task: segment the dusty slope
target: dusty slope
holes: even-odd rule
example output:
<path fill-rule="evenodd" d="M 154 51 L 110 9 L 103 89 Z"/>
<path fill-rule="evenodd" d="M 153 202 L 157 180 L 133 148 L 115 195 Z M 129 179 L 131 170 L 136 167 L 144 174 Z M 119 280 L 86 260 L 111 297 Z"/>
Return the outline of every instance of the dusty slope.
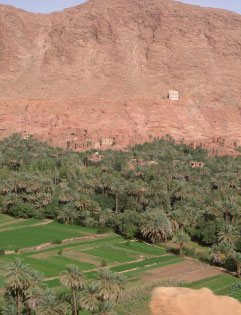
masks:
<path fill-rule="evenodd" d="M 185 138 L 188 143 L 201 142 L 209 146 L 218 141 L 232 147 L 241 144 L 241 16 L 227 11 L 203 8 L 183 4 L 169 0 L 91 0 L 82 5 L 49 15 L 33 14 L 7 6 L 0 5 L 0 138 L 16 131 L 26 131 L 37 135 L 42 139 L 53 139 L 53 143 L 78 149 L 86 148 L 87 144 L 98 146 L 100 137 L 103 148 L 114 143 L 124 146 L 149 139 L 149 136 L 161 136 L 168 133 L 179 139 Z M 174 102 L 165 99 L 169 89 L 177 89 L 180 93 L 180 101 Z"/>

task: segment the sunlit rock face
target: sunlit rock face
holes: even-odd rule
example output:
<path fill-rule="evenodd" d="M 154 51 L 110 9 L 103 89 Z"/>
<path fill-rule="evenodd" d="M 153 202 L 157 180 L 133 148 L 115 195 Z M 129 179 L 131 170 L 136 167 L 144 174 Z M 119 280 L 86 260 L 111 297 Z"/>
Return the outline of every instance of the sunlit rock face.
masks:
<path fill-rule="evenodd" d="M 241 304 L 236 300 L 232 298 L 224 296 L 217 296 L 213 294 L 213 292 L 206 288 L 196 290 L 185 288 L 168 288 L 158 288 L 153 291 L 152 298 L 150 305 L 152 315 L 241 315 Z"/>
<path fill-rule="evenodd" d="M 0 139 L 17 132 L 35 135 L 38 139 L 50 142 L 54 145 L 81 151 L 90 148 L 110 149 L 115 142 L 115 149 L 122 148 L 169 134 L 179 141 L 183 140 L 194 147 L 200 144 L 214 153 L 220 148 L 220 154 L 237 154 L 235 150 L 241 143 L 241 15 L 222 10 L 193 6 L 170 0 L 90 0 L 81 5 L 59 12 L 48 14 L 33 14 L 10 6 L 0 5 Z M 178 92 L 178 99 L 168 99 L 171 90 Z"/>

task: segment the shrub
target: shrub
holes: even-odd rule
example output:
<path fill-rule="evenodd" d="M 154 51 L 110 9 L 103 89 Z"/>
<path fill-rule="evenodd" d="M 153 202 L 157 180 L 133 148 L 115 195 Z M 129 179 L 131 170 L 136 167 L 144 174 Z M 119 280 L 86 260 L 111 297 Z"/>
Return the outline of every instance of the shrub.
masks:
<path fill-rule="evenodd" d="M 30 218 L 34 216 L 35 214 L 35 210 L 33 205 L 28 203 L 21 202 L 17 202 L 16 204 L 12 206 L 10 210 L 10 214 L 14 216 L 15 217 Z"/>
<path fill-rule="evenodd" d="M 107 266 L 107 262 L 104 258 L 101 263 L 102 268 L 103 267 L 106 267 Z"/>
<path fill-rule="evenodd" d="M 104 234 L 109 232 L 112 230 L 109 228 L 103 227 L 99 227 L 96 232 L 98 234 Z"/>
<path fill-rule="evenodd" d="M 194 258 L 196 257 L 195 248 L 192 248 L 184 247 L 183 252 L 185 256 L 188 256 Z"/>
<path fill-rule="evenodd" d="M 58 239 L 54 239 L 52 242 L 52 244 L 61 244 L 62 242 L 62 240 Z"/>
<path fill-rule="evenodd" d="M 19 252 L 19 248 L 15 248 L 14 250 L 16 254 L 17 253 Z"/>
<path fill-rule="evenodd" d="M 59 249 L 58 251 L 58 255 L 62 255 L 63 253 L 63 249 Z"/>
<path fill-rule="evenodd" d="M 196 253 L 196 258 L 197 258 L 202 262 L 210 263 L 209 262 L 209 257 L 208 253 L 204 252 L 200 252 Z"/>
<path fill-rule="evenodd" d="M 1 248 L 0 249 L 0 255 L 5 255 L 5 249 Z"/>
<path fill-rule="evenodd" d="M 225 260 L 224 264 L 224 268 L 230 271 L 236 271 L 236 267 L 237 268 L 235 260 L 231 257 L 229 257 Z"/>

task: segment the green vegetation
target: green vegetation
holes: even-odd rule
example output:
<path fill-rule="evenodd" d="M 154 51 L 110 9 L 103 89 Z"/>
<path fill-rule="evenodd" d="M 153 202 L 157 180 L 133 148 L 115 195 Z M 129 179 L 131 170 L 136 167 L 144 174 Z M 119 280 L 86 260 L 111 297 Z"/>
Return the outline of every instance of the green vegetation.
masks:
<path fill-rule="evenodd" d="M 4 214 L 0 214 L 0 224 L 4 224 L 8 222 L 10 223 L 10 222 L 14 220 L 13 218 L 9 216 Z"/>
<path fill-rule="evenodd" d="M 85 250 L 84 253 L 107 259 L 114 262 L 127 262 L 132 261 L 137 259 L 137 255 L 133 254 L 135 253 L 130 253 L 127 251 L 123 250 L 119 250 L 114 248 L 110 246 L 102 246 L 93 249 Z"/>
<path fill-rule="evenodd" d="M 208 251 L 210 248 L 206 246 L 203 246 L 195 242 L 189 241 L 186 243 L 186 245 L 191 247 L 197 249 L 204 251 Z"/>
<path fill-rule="evenodd" d="M 73 238 L 77 238 L 83 236 L 84 234 L 80 232 L 79 226 L 69 226 L 57 223 L 49 223 L 51 224 L 41 226 L 29 227 L 14 230 L 4 231 L 0 232 L 0 247 L 9 250 L 13 250 L 17 247 L 21 249 L 22 248 L 30 247 L 39 245 L 45 243 L 52 242 L 53 238 L 61 240 L 66 239 Z"/>
<path fill-rule="evenodd" d="M 26 220 L 14 223 L 5 224 L 1 226 L 0 227 L 0 233 L 1 231 L 2 230 L 8 229 L 12 229 L 28 226 L 38 224 L 42 222 L 43 222 L 43 220 L 35 219 L 28 219 Z"/>
<path fill-rule="evenodd" d="M 229 275 L 218 275 L 213 277 L 212 277 L 201 280 L 185 285 L 185 287 L 195 289 L 199 289 L 204 287 L 208 288 L 216 293 L 220 295 L 230 295 L 232 290 L 231 285 L 239 283 L 241 285 L 241 281 L 236 278 Z"/>
<path fill-rule="evenodd" d="M 128 249 L 135 252 L 152 255 L 156 255 L 159 256 L 164 254 L 167 252 L 162 249 L 151 246 L 144 243 L 136 242 L 125 242 L 127 243 L 123 243 L 115 244 L 115 247 L 123 248 L 124 249 Z"/>
<path fill-rule="evenodd" d="M 150 265 L 157 264 L 159 265 L 160 263 L 169 261 L 175 259 L 176 262 L 177 258 L 176 256 L 164 256 L 162 257 L 156 257 L 145 259 L 141 261 L 132 263 L 124 264 L 114 267 L 110 268 L 112 271 L 117 272 L 122 272 L 124 271 L 142 267 Z"/>
<path fill-rule="evenodd" d="M 124 290 L 125 282 L 125 278 L 121 275 L 116 274 L 107 269 L 101 270 L 97 272 L 97 279 L 94 281 L 87 281 L 85 276 L 77 265 L 67 265 L 66 268 L 68 270 L 63 272 L 59 280 L 61 284 L 65 287 L 65 292 L 59 295 L 54 290 L 50 288 L 55 286 L 56 282 L 49 283 L 49 287 L 45 288 L 42 281 L 43 275 L 37 272 L 22 260 L 18 258 L 7 265 L 5 281 L 6 294 L 4 296 L 4 304 L 1 310 L 3 314 L 12 314 L 50 314 L 54 315 L 65 314 L 69 314 L 72 310 L 72 314 L 78 315 L 80 310 L 84 310 L 99 314 L 113 311 L 117 308 L 120 294 Z"/>
<path fill-rule="evenodd" d="M 100 153 L 104 159 L 97 163 L 92 162 L 90 158 L 96 151 L 92 150 L 80 153 L 51 147 L 46 143 L 40 143 L 32 137 L 24 139 L 18 134 L 0 141 L 0 243 L 1 253 L 0 262 L 5 266 L 10 264 L 12 269 L 20 268 L 27 269 L 20 262 L 16 263 L 16 256 L 33 268 L 44 273 L 44 280 L 49 288 L 65 288 L 62 294 L 68 293 L 68 300 L 74 303 L 57 304 L 58 299 L 53 290 L 43 291 L 40 304 L 47 309 L 64 309 L 68 304 L 68 311 L 75 314 L 80 302 L 90 313 L 99 310 L 104 314 L 112 302 L 103 304 L 104 297 L 111 293 L 107 290 L 100 298 L 98 285 L 105 277 L 121 283 L 117 276 L 113 276 L 113 271 L 125 274 L 128 279 L 128 286 L 134 285 L 143 275 L 147 276 L 151 269 L 160 268 L 183 261 L 182 255 L 189 255 L 236 272 L 240 277 L 241 259 L 241 198 L 241 157 L 211 157 L 200 147 L 193 149 L 182 143 L 178 144 L 169 136 L 146 143 L 132 147 L 128 151 L 108 150 Z M 223 276 L 191 284 L 193 288 L 207 286 L 219 294 L 228 294 L 238 297 L 240 289 L 238 279 L 230 276 Z M 162 242 L 167 240 L 176 243 L 176 253 L 179 249 L 181 257 L 166 255 L 169 245 L 163 245 L 167 250 L 162 249 Z M 79 284 L 81 272 L 90 280 L 84 289 L 78 284 L 69 282 L 71 274 Z M 19 296 L 32 283 L 31 272 L 25 281 L 26 287 L 19 286 Z M 23 294 L 21 299 L 17 299 L 16 308 L 28 308 Z M 203 168 L 194 168 L 189 165 L 193 161 L 205 163 Z M 50 247 L 39 250 L 28 249 L 46 243 L 50 243 Z M 56 279 L 66 270 L 66 265 L 76 266 L 68 268 L 65 280 Z M 98 269 L 105 269 L 106 264 L 112 270 L 100 276 Z M 44 221 L 48 218 L 54 222 L 39 226 L 33 226 Z M 64 239 L 82 238 L 70 243 L 62 243 Z M 0 285 L 4 286 L 4 271 L 0 275 Z M 131 241 L 136 238 L 144 240 L 146 243 Z M 149 296 L 139 295 L 143 302 Z M 15 254 L 8 255 L 7 250 L 15 251 Z M 79 298 L 80 290 L 84 295 Z M 38 309 L 39 315 L 44 310 Z M 8 282 L 10 290 L 12 284 Z M 106 233 L 110 235 L 100 235 Z"/>

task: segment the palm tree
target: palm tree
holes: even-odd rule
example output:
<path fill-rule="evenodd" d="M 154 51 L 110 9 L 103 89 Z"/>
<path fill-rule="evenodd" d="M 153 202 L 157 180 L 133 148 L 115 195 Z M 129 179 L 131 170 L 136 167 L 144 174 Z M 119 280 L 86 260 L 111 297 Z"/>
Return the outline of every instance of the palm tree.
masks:
<path fill-rule="evenodd" d="M 190 239 L 189 235 L 187 235 L 187 234 L 183 232 L 177 231 L 173 239 L 173 242 L 179 245 L 179 254 L 182 259 L 183 257 L 183 248 L 184 244 L 188 242 Z"/>
<path fill-rule="evenodd" d="M 114 214 L 112 210 L 107 208 L 108 209 L 104 209 L 103 212 L 102 210 L 99 216 L 99 222 L 101 226 L 105 226 L 106 222 L 108 222 L 109 219 L 113 218 Z"/>
<path fill-rule="evenodd" d="M 50 289 L 46 289 L 44 292 L 44 294 L 40 300 L 39 305 L 37 309 L 36 314 L 41 315 L 65 315 L 66 313 L 66 305 L 61 301 L 59 301 Z"/>
<path fill-rule="evenodd" d="M 116 274 L 116 278 L 117 286 L 118 287 L 116 299 L 115 304 L 116 304 L 115 307 L 117 310 L 118 301 L 119 303 L 119 298 L 121 293 L 124 289 L 125 287 L 126 277 L 122 274 Z"/>
<path fill-rule="evenodd" d="M 66 224 L 71 224 L 73 225 L 75 219 L 78 218 L 79 214 L 78 213 L 74 207 L 75 206 L 71 203 L 67 204 L 62 208 L 57 211 L 57 219 L 60 220 L 64 220 L 62 221 Z"/>
<path fill-rule="evenodd" d="M 71 288 L 72 292 L 73 302 L 73 314 L 76 315 L 78 314 L 77 310 L 76 297 L 76 290 L 81 290 L 85 284 L 85 280 L 84 275 L 76 265 L 69 265 L 65 268 L 67 268 L 67 273 L 63 274 L 61 278 L 61 283 L 65 286 Z"/>
<path fill-rule="evenodd" d="M 119 195 L 123 190 L 123 184 L 122 182 L 117 180 L 118 181 L 114 181 L 111 185 L 111 190 L 115 195 L 115 212 L 118 213 L 119 203 Z"/>
<path fill-rule="evenodd" d="M 27 299 L 25 303 L 27 307 L 28 311 L 29 309 L 29 314 L 31 314 L 31 310 L 36 312 L 40 304 L 40 302 L 43 296 L 43 291 L 42 289 L 37 287 L 32 287 L 34 288 L 29 288 L 26 293 L 26 297 Z"/>
<path fill-rule="evenodd" d="M 7 288 L 9 291 L 14 293 L 14 296 L 16 293 L 17 299 L 17 314 L 19 315 L 21 310 L 21 300 L 23 293 L 23 291 L 28 289 L 30 287 L 32 279 L 30 270 L 28 265 L 24 264 L 22 259 L 18 258 L 16 258 L 14 262 L 11 262 L 8 266 L 8 272 L 7 272 L 5 281 Z"/>
<path fill-rule="evenodd" d="M 233 253 L 233 247 L 229 245 L 231 244 L 225 243 L 221 243 L 217 245 L 213 245 L 209 252 L 209 258 L 211 262 L 220 264 L 221 266 L 225 260 L 225 259 Z"/>
<path fill-rule="evenodd" d="M 113 302 L 107 301 L 103 301 L 100 306 L 99 309 L 98 314 L 101 315 L 117 315 L 117 313 L 118 312 L 114 311 L 115 304 Z"/>
<path fill-rule="evenodd" d="M 11 301 L 10 301 L 6 304 L 4 306 L 2 310 L 2 315 L 14 315 L 18 314 L 18 309 L 16 304 L 14 300 L 13 300 Z"/>
<path fill-rule="evenodd" d="M 239 241 L 240 237 L 240 233 L 237 227 L 233 225 L 226 223 L 219 232 L 218 235 L 218 241 L 223 243 L 227 243 L 233 245 L 233 246 Z"/>
<path fill-rule="evenodd" d="M 241 277 L 241 253 L 239 252 L 234 251 L 232 255 L 231 256 L 234 260 L 236 262 L 237 270 L 237 274 L 240 279 Z"/>
<path fill-rule="evenodd" d="M 91 283 L 87 283 L 83 291 L 83 293 L 79 301 L 82 308 L 83 309 L 90 311 L 93 315 L 95 312 L 95 310 L 99 308 L 101 304 L 100 299 L 99 287 L 99 283 L 93 282 L 89 282 Z"/>
<path fill-rule="evenodd" d="M 25 300 L 25 304 L 28 310 L 29 314 L 31 313 L 31 310 L 36 311 L 39 305 L 39 302 L 43 294 L 43 289 L 42 287 L 43 285 L 41 281 L 43 280 L 44 276 L 39 272 L 35 270 L 30 270 L 31 278 L 31 284 L 29 288 L 24 292 Z"/>
<path fill-rule="evenodd" d="M 143 236 L 150 239 L 153 243 L 164 240 L 167 240 L 168 237 L 172 235 L 173 231 L 172 230 L 172 225 L 170 221 L 164 212 L 160 209 L 152 209 L 143 214 L 140 226 L 140 231 Z"/>
<path fill-rule="evenodd" d="M 103 300 L 112 300 L 117 295 L 119 288 L 118 290 L 118 286 L 116 276 L 113 272 L 108 269 L 101 269 L 97 274 L 97 279 L 99 280 L 100 284 L 99 289 L 99 293 Z"/>

